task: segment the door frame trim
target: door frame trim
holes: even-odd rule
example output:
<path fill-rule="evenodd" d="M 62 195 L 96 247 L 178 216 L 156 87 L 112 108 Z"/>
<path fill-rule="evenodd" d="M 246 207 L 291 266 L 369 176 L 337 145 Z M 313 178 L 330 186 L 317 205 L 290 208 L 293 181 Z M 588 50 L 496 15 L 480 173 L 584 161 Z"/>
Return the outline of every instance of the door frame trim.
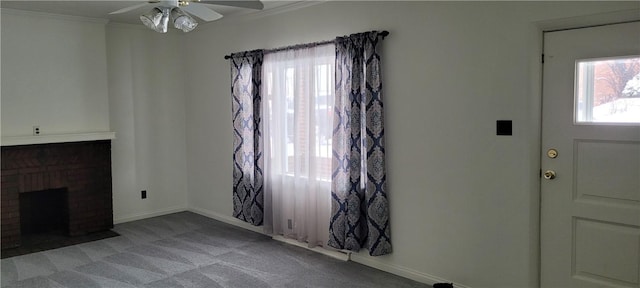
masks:
<path fill-rule="evenodd" d="M 533 24 L 543 33 L 586 28 L 609 25 L 619 24 L 640 21 L 640 8 L 628 10 L 602 13 L 566 18 L 538 21 Z"/>

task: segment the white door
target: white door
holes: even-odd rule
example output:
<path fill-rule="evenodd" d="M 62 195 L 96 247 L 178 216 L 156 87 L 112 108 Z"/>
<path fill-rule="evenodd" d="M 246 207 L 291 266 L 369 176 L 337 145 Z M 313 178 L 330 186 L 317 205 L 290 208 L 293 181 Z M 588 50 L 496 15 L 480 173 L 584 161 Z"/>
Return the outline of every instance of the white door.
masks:
<path fill-rule="evenodd" d="M 640 22 L 629 23 L 544 33 L 544 46 L 542 146 L 541 209 L 541 287 L 640 287 Z"/>

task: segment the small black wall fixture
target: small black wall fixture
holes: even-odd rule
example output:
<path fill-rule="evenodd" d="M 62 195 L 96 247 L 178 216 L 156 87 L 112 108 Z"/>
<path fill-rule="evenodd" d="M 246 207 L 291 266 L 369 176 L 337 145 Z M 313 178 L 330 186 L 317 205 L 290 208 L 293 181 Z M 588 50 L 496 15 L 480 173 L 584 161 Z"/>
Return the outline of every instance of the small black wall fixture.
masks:
<path fill-rule="evenodd" d="M 512 120 L 497 120 L 496 123 L 496 135 L 501 136 L 511 136 L 512 134 Z"/>

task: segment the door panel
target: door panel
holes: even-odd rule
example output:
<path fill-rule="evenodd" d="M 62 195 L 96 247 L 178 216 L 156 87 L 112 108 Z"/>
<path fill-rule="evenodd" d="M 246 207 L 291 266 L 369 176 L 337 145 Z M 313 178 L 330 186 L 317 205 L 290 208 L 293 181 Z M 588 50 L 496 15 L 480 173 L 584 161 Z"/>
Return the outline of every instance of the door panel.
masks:
<path fill-rule="evenodd" d="M 604 284 L 613 287 L 637 287 L 639 265 L 638 261 L 640 237 L 640 230 L 637 226 L 633 226 L 582 218 L 574 218 L 574 259 L 572 267 L 572 272 L 577 279 L 583 279 L 587 282 Z"/>
<path fill-rule="evenodd" d="M 554 171 L 555 177 L 541 180 L 541 287 L 640 287 L 640 123 L 616 123 L 617 113 L 636 116 L 620 109 L 622 104 L 633 103 L 640 99 L 640 95 L 623 94 L 621 88 L 631 80 L 631 76 L 640 75 L 640 22 L 545 33 L 543 89 L 542 153 L 541 163 L 543 171 Z M 580 117 L 603 117 L 594 122 L 613 119 L 613 123 L 584 123 Z M 631 59 L 629 66 L 606 61 L 618 59 Z M 595 62 L 583 73 L 575 70 L 585 63 Z M 550 149 L 557 149 L 557 158 L 549 157 L 546 152 Z M 587 95 L 574 98 L 575 91 L 586 91 Z M 632 69 L 628 74 L 618 74 L 619 68 Z M 611 77 L 625 83 L 612 85 Z M 589 112 L 581 116 L 579 108 Z M 637 57 L 638 67 L 633 66 Z"/>
<path fill-rule="evenodd" d="M 589 140 L 576 140 L 575 145 L 574 170 L 577 201 L 590 200 L 600 204 L 623 204 L 636 206 L 640 205 L 640 178 L 638 174 L 640 170 L 640 157 L 628 157 L 632 155 L 640 155 L 640 142 L 595 141 Z"/>

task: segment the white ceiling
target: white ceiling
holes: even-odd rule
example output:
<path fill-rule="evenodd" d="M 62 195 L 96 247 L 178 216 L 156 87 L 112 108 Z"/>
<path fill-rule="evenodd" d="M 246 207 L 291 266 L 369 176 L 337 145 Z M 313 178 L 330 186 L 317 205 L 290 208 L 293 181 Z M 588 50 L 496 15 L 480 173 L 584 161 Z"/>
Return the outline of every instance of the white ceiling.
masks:
<path fill-rule="evenodd" d="M 112 22 L 140 24 L 139 15 L 151 8 L 145 7 L 120 14 L 113 15 L 109 15 L 109 13 L 123 8 L 146 2 L 147 1 L 103 1 L 99 0 L 69 1 L 58 1 L 54 0 L 44 1 L 36 1 L 24 0 L 12 1 L 0 0 L 0 7 L 5 8 L 47 13 L 95 18 L 107 19 Z M 215 5 L 215 11 L 227 17 L 248 13 L 258 13 L 256 10 L 226 6 Z M 292 4 L 300 1 L 284 1 L 262 0 L 265 11 Z"/>

